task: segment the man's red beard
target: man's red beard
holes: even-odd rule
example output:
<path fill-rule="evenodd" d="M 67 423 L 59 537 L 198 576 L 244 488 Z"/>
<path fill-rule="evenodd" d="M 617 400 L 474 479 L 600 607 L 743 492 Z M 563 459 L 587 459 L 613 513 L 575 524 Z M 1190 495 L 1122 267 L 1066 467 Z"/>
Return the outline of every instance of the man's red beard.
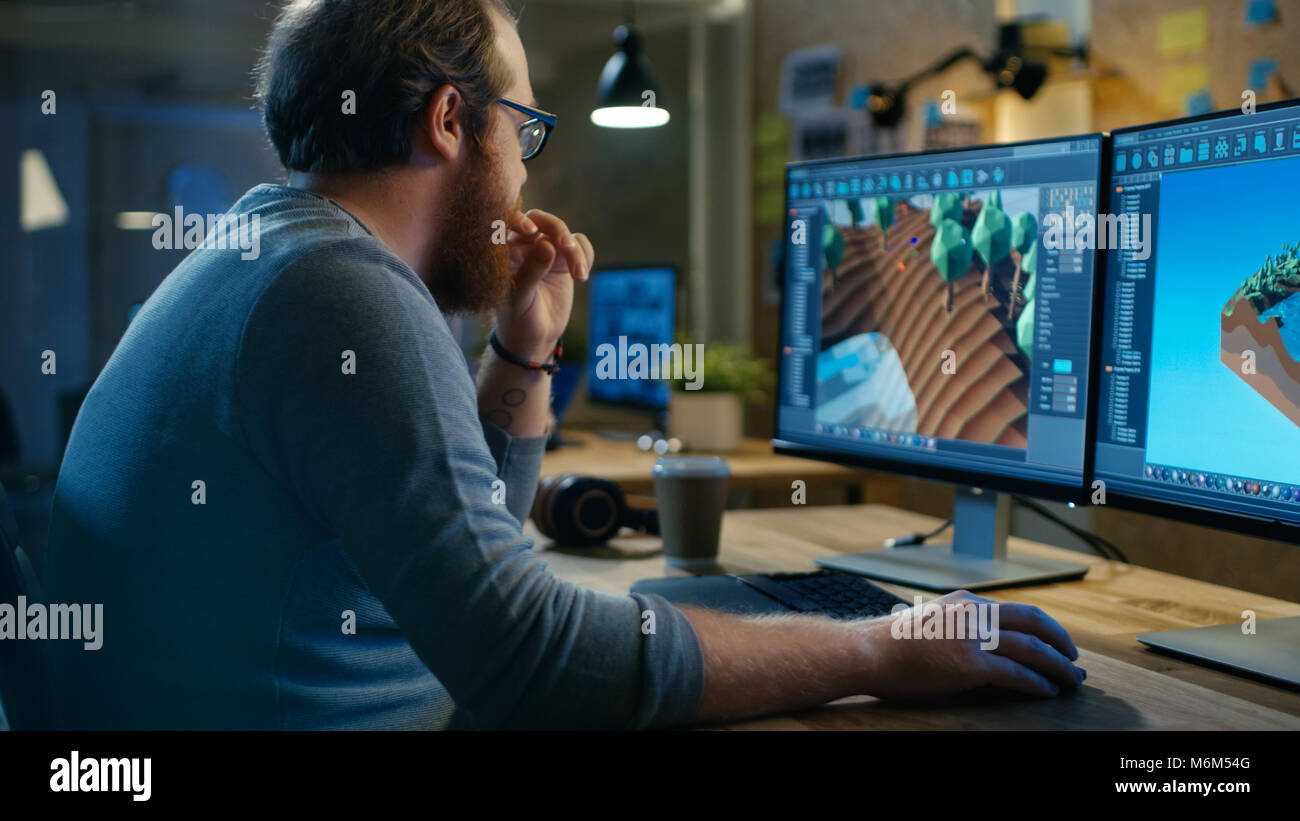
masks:
<path fill-rule="evenodd" d="M 497 228 L 503 223 L 508 226 L 521 201 L 517 197 L 514 204 L 500 202 L 503 185 L 494 156 L 471 143 L 467 169 L 452 182 L 442 214 L 441 238 L 433 259 L 429 287 L 441 310 L 449 314 L 482 313 L 496 308 L 509 297 L 513 284 L 508 245 L 493 241 L 504 236 L 506 230 Z"/>

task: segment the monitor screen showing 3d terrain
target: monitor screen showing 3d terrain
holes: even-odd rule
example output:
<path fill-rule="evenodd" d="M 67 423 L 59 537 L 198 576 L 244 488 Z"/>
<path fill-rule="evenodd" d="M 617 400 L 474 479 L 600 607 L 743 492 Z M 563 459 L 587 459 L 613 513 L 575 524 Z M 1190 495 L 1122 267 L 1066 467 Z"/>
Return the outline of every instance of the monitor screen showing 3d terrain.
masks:
<path fill-rule="evenodd" d="M 1149 260 L 1135 260 L 1120 252 L 1108 258 L 1097 461 L 1097 476 L 1117 487 L 1176 502 L 1300 521 L 1300 281 L 1300 220 L 1288 198 L 1300 185 L 1300 116 L 1291 108 L 1205 121 L 1192 133 L 1163 127 L 1116 137 L 1117 153 L 1158 157 L 1160 165 L 1116 174 L 1113 183 L 1123 208 L 1151 215 L 1154 237 Z"/>
<path fill-rule="evenodd" d="M 826 262 L 823 273 L 821 349 L 817 358 L 815 422 L 820 425 L 880 430 L 1024 448 L 1027 442 L 1030 369 L 1032 354 L 1040 191 L 1035 187 L 890 198 L 829 200 L 822 229 Z"/>
<path fill-rule="evenodd" d="M 1079 481 L 1083 462 L 1094 251 L 1048 238 L 1052 221 L 1095 212 L 1101 143 L 1084 139 L 1026 146 L 796 166 L 789 173 L 780 434 L 869 455 L 1069 483 Z"/>

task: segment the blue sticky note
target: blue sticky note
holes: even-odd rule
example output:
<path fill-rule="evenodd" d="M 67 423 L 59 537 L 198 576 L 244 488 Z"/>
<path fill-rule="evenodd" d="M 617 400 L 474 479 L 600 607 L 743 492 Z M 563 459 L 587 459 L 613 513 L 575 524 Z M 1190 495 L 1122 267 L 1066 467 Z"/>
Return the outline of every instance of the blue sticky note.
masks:
<path fill-rule="evenodd" d="M 1253 89 L 1262 89 L 1267 85 L 1269 77 L 1277 71 L 1277 61 L 1273 58 L 1260 58 L 1253 61 L 1250 66 L 1247 87 Z"/>
<path fill-rule="evenodd" d="M 870 95 L 869 89 L 867 85 L 857 85 L 851 89 L 849 97 L 849 108 L 855 110 L 865 109 Z"/>
<path fill-rule="evenodd" d="M 1187 96 L 1185 104 L 1187 114 L 1191 116 L 1197 116 L 1211 112 L 1213 109 L 1212 97 L 1208 88 L 1203 88 Z"/>
<path fill-rule="evenodd" d="M 1246 5 L 1245 18 L 1246 24 L 1252 26 L 1260 26 L 1275 22 L 1277 18 L 1276 7 L 1274 0 L 1252 0 Z"/>
<path fill-rule="evenodd" d="M 933 128 L 942 122 L 943 118 L 941 106 L 937 101 L 931 100 L 926 102 L 925 113 L 925 124 L 927 128 Z"/>

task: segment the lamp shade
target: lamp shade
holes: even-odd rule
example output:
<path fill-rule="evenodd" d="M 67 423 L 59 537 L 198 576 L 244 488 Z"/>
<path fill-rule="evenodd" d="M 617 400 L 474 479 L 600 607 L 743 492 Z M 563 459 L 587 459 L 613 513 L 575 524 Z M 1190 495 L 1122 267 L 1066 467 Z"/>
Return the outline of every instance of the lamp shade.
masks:
<path fill-rule="evenodd" d="M 652 69 L 642 53 L 642 38 L 634 26 L 619 26 L 615 31 L 615 42 L 618 48 L 605 65 L 599 80 L 596 106 L 591 115 L 592 122 L 599 126 L 619 128 L 639 128 L 661 126 L 669 121 L 669 112 L 661 106 L 659 87 Z"/>

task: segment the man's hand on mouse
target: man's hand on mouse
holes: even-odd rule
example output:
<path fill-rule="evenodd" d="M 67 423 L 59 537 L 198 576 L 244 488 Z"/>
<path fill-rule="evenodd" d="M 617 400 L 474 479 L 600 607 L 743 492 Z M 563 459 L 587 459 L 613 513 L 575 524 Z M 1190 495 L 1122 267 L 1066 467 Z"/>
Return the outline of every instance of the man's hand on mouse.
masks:
<path fill-rule="evenodd" d="M 914 619 L 916 608 L 866 622 L 867 656 L 872 660 L 862 692 L 882 698 L 943 696 L 991 686 L 1035 696 L 1050 697 L 1078 687 L 1087 674 L 1072 663 L 1078 659 L 1078 651 L 1062 626 L 1036 606 L 995 601 L 957 590 L 925 604 L 939 607 L 922 611 L 922 621 L 941 617 L 947 625 L 956 621 L 948 616 L 953 609 L 972 606 L 997 607 L 996 645 L 983 650 L 981 638 L 968 629 L 965 638 L 951 638 L 943 627 L 936 624 L 938 637 L 896 637 L 895 619 Z"/>
<path fill-rule="evenodd" d="M 497 312 L 497 334 L 503 345 L 514 354 L 536 361 L 548 361 L 569 320 L 573 301 L 574 281 L 587 281 L 594 263 L 594 249 L 585 234 L 572 233 L 564 221 L 545 211 L 534 209 L 525 212 L 516 212 L 510 221 L 507 241 L 511 266 L 515 273 L 515 284 L 512 294 Z"/>

